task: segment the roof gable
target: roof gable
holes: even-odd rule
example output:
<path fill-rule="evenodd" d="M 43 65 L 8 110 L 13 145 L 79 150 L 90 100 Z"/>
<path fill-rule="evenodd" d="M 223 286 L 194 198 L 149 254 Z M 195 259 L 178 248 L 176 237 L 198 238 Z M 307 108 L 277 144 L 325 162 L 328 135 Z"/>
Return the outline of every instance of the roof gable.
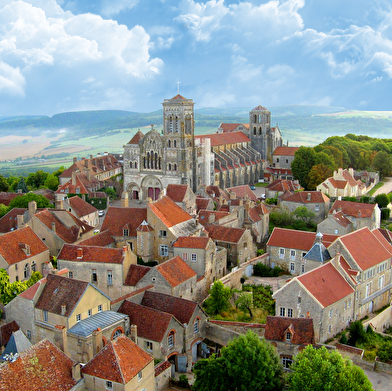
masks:
<path fill-rule="evenodd" d="M 336 200 L 333 204 L 328 214 L 332 214 L 340 211 L 346 215 L 351 216 L 357 218 L 370 218 L 372 215 L 376 207 L 376 204 L 370 204 L 360 203 L 348 201 L 342 201 Z"/>
<path fill-rule="evenodd" d="M 191 237 L 179 237 L 173 245 L 173 247 L 178 248 L 182 248 L 201 249 L 206 249 L 208 245 L 208 244 L 211 239 L 207 237 L 193 237 L 189 236 Z"/>
<path fill-rule="evenodd" d="M 210 237 L 214 240 L 232 243 L 238 243 L 244 234 L 246 230 L 241 228 L 236 228 L 228 227 L 212 224 L 206 224 L 205 227 Z"/>
<path fill-rule="evenodd" d="M 124 284 L 124 285 L 129 286 L 136 286 L 137 284 L 141 279 L 143 277 L 151 270 L 151 268 L 146 266 L 133 264 L 129 267 L 128 271 Z"/>
<path fill-rule="evenodd" d="M 123 227 L 127 225 L 129 230 L 128 236 L 133 237 L 137 237 L 137 229 L 142 222 L 147 219 L 147 208 L 131 208 L 109 207 L 102 225 L 101 231 L 109 230 L 110 234 L 113 236 L 123 236 Z"/>
<path fill-rule="evenodd" d="M 294 156 L 296 151 L 300 148 L 298 147 L 280 146 L 278 147 L 276 147 L 273 153 L 274 156 Z"/>
<path fill-rule="evenodd" d="M 97 209 L 93 206 L 78 196 L 74 196 L 68 199 L 68 201 L 73 210 L 75 211 L 79 218 L 87 215 L 93 213 L 97 212 Z"/>
<path fill-rule="evenodd" d="M 166 196 L 173 200 L 175 202 L 183 202 L 185 196 L 188 189 L 188 185 L 174 184 L 169 184 L 166 189 Z"/>
<path fill-rule="evenodd" d="M 291 318 L 275 316 L 267 316 L 267 319 L 265 329 L 265 334 L 264 336 L 266 340 L 269 340 L 285 342 L 286 340 L 286 332 L 288 328 L 292 334 L 290 342 L 293 344 L 314 344 L 315 342 L 313 323 L 313 320 L 309 318 Z"/>
<path fill-rule="evenodd" d="M 191 278 L 197 275 L 195 271 L 179 256 L 173 258 L 156 266 L 156 269 L 173 288 L 185 282 Z"/>

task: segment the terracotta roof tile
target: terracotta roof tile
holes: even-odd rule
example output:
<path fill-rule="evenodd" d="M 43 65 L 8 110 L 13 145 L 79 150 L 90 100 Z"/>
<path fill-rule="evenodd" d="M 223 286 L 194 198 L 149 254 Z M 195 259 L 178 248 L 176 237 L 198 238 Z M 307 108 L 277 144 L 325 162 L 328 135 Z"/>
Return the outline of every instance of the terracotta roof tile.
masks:
<path fill-rule="evenodd" d="M 145 136 L 144 135 L 139 129 L 138 131 L 132 138 L 128 143 L 129 144 L 138 144 L 140 140 L 141 139 Z"/>
<path fill-rule="evenodd" d="M 99 378 L 126 385 L 142 370 L 155 359 L 136 344 L 124 335 L 121 335 L 103 347 L 95 357 L 82 368 L 82 373 Z"/>
<path fill-rule="evenodd" d="M 0 389 L 5 390 L 11 390 L 16 389 L 19 391 L 68 391 L 77 383 L 72 377 L 72 369 L 74 362 L 52 343 L 48 339 L 44 339 L 21 353 L 16 361 L 12 362 L 6 362 L 0 366 Z"/>
<path fill-rule="evenodd" d="M 18 196 L 19 196 L 24 194 L 6 192 L 0 192 L 0 204 L 5 204 L 3 205 L 9 206 L 10 202 L 15 198 Z"/>
<path fill-rule="evenodd" d="M 179 248 L 189 248 L 206 249 L 206 248 L 208 244 L 211 239 L 207 237 L 179 237 L 175 242 L 172 247 Z"/>
<path fill-rule="evenodd" d="M 197 275 L 195 271 L 179 256 L 173 258 L 156 266 L 156 268 L 159 272 L 173 288 L 184 282 Z"/>
<path fill-rule="evenodd" d="M 171 367 L 172 364 L 168 361 L 166 359 L 166 361 L 159 363 L 155 368 L 155 377 L 159 376 L 159 375 L 167 369 Z"/>
<path fill-rule="evenodd" d="M 329 262 L 296 278 L 315 298 L 324 308 L 340 300 L 353 293 L 354 290 L 332 264 Z"/>
<path fill-rule="evenodd" d="M 87 215 L 92 213 L 97 212 L 97 209 L 93 206 L 78 196 L 74 196 L 74 197 L 69 198 L 69 203 L 72 208 L 76 213 L 78 218 L 80 218 Z"/>
<path fill-rule="evenodd" d="M 294 147 L 282 146 L 278 146 L 280 147 L 276 147 L 273 153 L 274 156 L 294 156 L 296 151 L 300 148 L 298 147 Z"/>
<path fill-rule="evenodd" d="M 7 344 L 12 334 L 12 332 L 19 330 L 19 327 L 16 321 L 12 321 L 12 322 L 7 323 L 0 326 L 0 347 L 5 347 Z"/>
<path fill-rule="evenodd" d="M 103 231 L 108 230 L 112 236 L 123 236 L 123 228 L 128 224 L 129 234 L 130 237 L 137 237 L 137 229 L 142 222 L 147 219 L 147 208 L 129 208 L 109 207 L 104 220 L 101 230 Z"/>
<path fill-rule="evenodd" d="M 232 132 L 236 130 L 240 125 L 244 125 L 240 123 L 221 123 L 219 127 L 224 132 Z"/>
<path fill-rule="evenodd" d="M 115 243 L 115 241 L 111 235 L 109 230 L 107 230 L 99 233 L 89 238 L 82 241 L 78 242 L 79 245 L 90 246 L 98 246 L 105 247 Z"/>
<path fill-rule="evenodd" d="M 282 200 L 290 202 L 302 203 L 306 204 L 311 203 L 325 203 L 329 202 L 329 198 L 323 193 L 320 191 L 299 191 L 301 192 L 290 193 L 292 192 L 287 192 L 283 194 L 280 198 Z"/>
<path fill-rule="evenodd" d="M 188 185 L 174 184 L 169 184 L 167 187 L 166 192 L 166 196 L 173 200 L 175 202 L 183 202 L 185 196 L 188 188 Z"/>
<path fill-rule="evenodd" d="M 151 269 L 151 267 L 149 267 L 141 265 L 137 265 L 131 264 L 128 270 L 128 271 L 124 284 L 124 285 L 129 286 L 136 286 L 140 279 L 146 275 Z"/>
<path fill-rule="evenodd" d="M 123 249 L 119 248 L 112 248 L 96 246 L 87 246 L 64 244 L 58 256 L 58 260 L 64 260 L 78 262 L 88 262 L 109 263 L 122 264 L 124 260 L 124 256 Z"/>
<path fill-rule="evenodd" d="M 42 253 L 49 250 L 48 248 L 40 239 L 28 225 L 26 227 L 10 232 L 0 236 L 0 254 L 9 265 L 14 264 Z M 28 251 L 28 247 L 26 249 L 25 245 L 30 246 L 30 255 L 27 255 Z M 49 254 L 48 259 L 49 261 Z"/>
<path fill-rule="evenodd" d="M 227 211 L 214 211 L 204 210 L 200 210 L 198 215 L 200 224 L 204 225 L 209 223 L 209 221 L 210 215 L 214 215 L 215 219 L 213 220 L 216 222 L 220 220 L 220 219 L 230 215 L 231 214 Z"/>
<path fill-rule="evenodd" d="M 89 283 L 56 275 L 50 274 L 46 277 L 47 281 L 43 290 L 35 306 L 37 309 L 44 310 L 61 316 L 61 306 L 66 304 L 66 309 L 65 316 L 70 316 L 76 305 L 87 289 Z"/>
<path fill-rule="evenodd" d="M 204 226 L 211 238 L 211 239 L 230 243 L 237 243 L 241 238 L 245 232 L 245 229 L 239 228 L 234 228 L 222 226 L 212 224 L 208 224 Z"/>
<path fill-rule="evenodd" d="M 3 233 L 9 232 L 13 230 L 17 229 L 17 216 L 20 215 L 24 215 L 24 213 L 28 210 L 24 208 L 13 208 L 0 219 L 0 232 Z"/>
<path fill-rule="evenodd" d="M 357 282 L 356 277 L 359 273 L 359 271 L 355 270 L 353 270 L 342 255 L 340 255 L 339 258 L 339 262 L 342 267 L 352 280 L 352 281 L 356 286 Z"/>
<path fill-rule="evenodd" d="M 266 340 L 286 342 L 286 331 L 290 328 L 292 332 L 292 336 L 290 342 L 293 344 L 303 345 L 310 344 L 314 344 L 315 342 L 313 323 L 313 320 L 308 318 L 294 318 L 274 316 L 267 316 L 267 319 L 265 327 L 265 332 L 264 336 Z"/>
<path fill-rule="evenodd" d="M 336 211 L 342 211 L 345 215 L 354 217 L 358 218 L 362 217 L 363 218 L 370 218 L 375 210 L 376 204 L 370 204 L 360 203 L 348 201 L 342 201 L 336 200 L 333 204 L 328 214 L 332 214 Z"/>
<path fill-rule="evenodd" d="M 161 342 L 165 336 L 171 320 L 172 320 L 173 316 L 167 313 L 127 301 L 124 301 L 118 310 L 118 312 L 128 315 L 131 325 L 135 324 L 137 327 L 138 336 L 152 341 Z"/>
<path fill-rule="evenodd" d="M 243 133 L 244 132 L 239 131 L 235 132 L 225 133 L 218 133 L 203 135 L 195 136 L 196 139 L 202 139 L 209 138 L 211 141 L 211 145 L 212 147 L 222 145 L 241 143 L 248 142 L 252 141 Z"/>
<path fill-rule="evenodd" d="M 192 301 L 161 293 L 150 291 L 146 291 L 141 302 L 141 305 L 173 315 L 181 324 L 185 323 L 189 324 L 194 313 L 198 305 L 196 302 Z"/>
<path fill-rule="evenodd" d="M 331 215 L 334 220 L 340 225 L 343 227 L 346 227 L 350 225 L 351 223 L 351 221 L 341 212 L 336 212 L 338 213 L 334 213 Z"/>
<path fill-rule="evenodd" d="M 168 197 L 165 196 L 154 202 L 148 204 L 148 208 L 169 228 L 181 223 L 192 219 L 192 216 L 184 210 Z"/>
<path fill-rule="evenodd" d="M 238 198 L 245 198 L 246 196 L 250 199 L 254 201 L 257 201 L 257 198 L 255 194 L 250 188 L 248 185 L 241 185 L 243 186 L 239 186 L 228 188 L 225 190 L 229 192 L 234 192 Z"/>

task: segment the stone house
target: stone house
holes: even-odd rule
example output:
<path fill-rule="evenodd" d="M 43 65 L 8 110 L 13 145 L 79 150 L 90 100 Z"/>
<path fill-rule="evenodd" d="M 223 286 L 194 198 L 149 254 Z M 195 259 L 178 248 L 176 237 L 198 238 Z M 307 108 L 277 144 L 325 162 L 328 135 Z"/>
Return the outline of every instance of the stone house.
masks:
<path fill-rule="evenodd" d="M 169 184 L 166 189 L 166 193 L 165 195 L 171 199 L 185 211 L 191 215 L 195 215 L 197 210 L 196 203 L 196 196 L 188 185 L 176 184 Z"/>
<path fill-rule="evenodd" d="M 7 345 L 13 333 L 14 332 L 19 330 L 19 326 L 18 326 L 17 322 L 14 321 L 0 325 L 0 354 L 3 353 L 4 349 Z"/>
<path fill-rule="evenodd" d="M 317 231 L 326 234 L 344 235 L 353 231 L 354 231 L 353 224 L 341 211 L 339 212 L 336 211 L 328 214 L 326 219 L 321 222 L 317 225 Z"/>
<path fill-rule="evenodd" d="M 50 259 L 48 247 L 40 239 L 29 226 L 5 234 L 0 236 L 0 268 L 5 269 L 9 277 L 10 284 L 16 281 L 25 281 L 29 279 L 32 273 L 37 271 L 43 274 L 47 273 L 49 269 L 47 265 Z"/>
<path fill-rule="evenodd" d="M 74 196 L 61 201 L 56 205 L 57 209 L 65 209 L 67 210 L 80 220 L 86 223 L 91 226 L 96 227 L 99 223 L 98 209 L 89 203 L 85 201 L 85 199 L 78 196 Z"/>
<path fill-rule="evenodd" d="M 26 213 L 27 209 L 25 208 L 13 208 L 8 212 L 4 215 L 4 216 L 0 218 L 0 234 L 10 232 L 22 227 L 23 225 L 23 215 Z M 18 221 L 18 216 L 22 216 L 19 219 L 21 219 Z M 19 222 L 19 227 L 18 225 Z"/>
<path fill-rule="evenodd" d="M 282 208 L 287 208 L 292 214 L 299 207 L 305 207 L 311 212 L 315 213 L 314 222 L 317 224 L 324 220 L 327 217 L 330 206 L 330 201 L 328 197 L 323 193 L 319 191 L 301 191 L 293 193 L 291 192 L 286 192 L 279 197 L 279 203 Z"/>
<path fill-rule="evenodd" d="M 226 191 L 229 194 L 230 200 L 235 199 L 250 200 L 256 202 L 258 201 L 257 197 L 253 191 L 250 188 L 248 184 L 244 185 L 227 188 Z"/>
<path fill-rule="evenodd" d="M 236 212 L 232 213 L 228 211 L 220 210 L 216 211 L 206 210 L 200 210 L 198 214 L 198 222 L 204 226 L 208 224 L 216 224 L 227 227 L 238 228 L 242 227 L 239 221 L 238 216 Z"/>
<path fill-rule="evenodd" d="M 273 294 L 275 301 L 275 308 L 276 316 L 292 318 L 299 318 L 307 316 L 313 319 L 315 340 L 322 343 L 347 327 L 350 321 L 353 320 L 353 305 L 355 297 L 355 293 L 352 287 L 343 276 L 334 266 L 332 262 L 329 262 L 306 273 L 292 279 L 285 285 Z"/>
<path fill-rule="evenodd" d="M 110 298 L 98 290 L 93 284 L 50 273 L 46 278 L 41 280 L 7 304 L 5 311 L 7 321 L 15 320 L 28 338 L 34 343 L 47 338 L 58 346 L 76 362 L 88 362 L 96 353 L 93 331 L 100 327 L 104 340 L 108 341 L 129 329 L 128 318 L 110 310 Z"/>
<path fill-rule="evenodd" d="M 295 157 L 295 153 L 299 148 L 300 147 L 279 146 L 277 147 L 276 147 L 272 154 L 272 167 L 277 168 L 287 169 L 291 169 L 291 164 Z"/>
<path fill-rule="evenodd" d="M 269 211 L 263 203 L 259 203 L 252 206 L 248 201 L 245 205 L 245 211 L 244 228 L 249 228 L 253 236 L 256 243 L 260 243 L 264 242 L 267 238 L 269 234 Z"/>
<path fill-rule="evenodd" d="M 154 361 L 153 357 L 147 353 L 131 340 L 124 335 L 121 335 L 108 343 L 80 370 L 83 377 L 84 386 L 86 390 L 99 391 L 115 390 L 122 391 L 155 391 L 155 384 Z"/>
<path fill-rule="evenodd" d="M 291 274 L 298 275 L 312 269 L 312 268 L 320 266 L 320 262 L 324 262 L 328 260 L 323 254 L 321 258 L 315 259 L 304 259 L 307 254 L 317 242 L 316 233 L 312 232 L 288 229 L 275 227 L 271 234 L 271 235 L 267 242 L 267 252 L 269 255 L 269 259 L 270 267 L 279 266 L 288 270 Z M 322 235 L 321 240 L 323 247 L 319 247 L 322 253 L 337 237 L 336 235 Z"/>
<path fill-rule="evenodd" d="M 348 201 L 336 200 L 333 204 L 329 212 L 329 216 L 332 215 L 332 218 L 326 219 L 318 225 L 318 231 L 325 233 L 329 233 L 336 232 L 332 230 L 340 229 L 341 234 L 351 232 L 355 230 L 367 227 L 371 230 L 378 228 L 380 228 L 381 215 L 381 211 L 377 204 L 368 204 Z M 345 224 L 345 220 L 339 218 L 333 218 L 333 216 L 338 213 L 342 213 L 351 224 Z"/>
<path fill-rule="evenodd" d="M 355 174 L 353 168 L 345 169 L 339 168 L 337 171 L 335 170 L 332 177 L 327 178 L 327 179 L 316 187 L 316 190 L 322 192 L 330 197 L 357 197 L 365 194 L 368 190 L 363 182 L 354 178 Z"/>
<path fill-rule="evenodd" d="M 211 239 L 219 246 L 227 249 L 227 259 L 230 264 L 234 266 L 241 264 L 250 259 L 255 258 L 257 251 L 256 245 L 253 241 L 252 235 L 249 229 L 237 228 L 233 228 L 212 224 L 206 224 L 205 229 Z"/>
<path fill-rule="evenodd" d="M 207 210 L 211 211 L 215 208 L 214 207 L 213 199 L 200 196 L 197 196 L 196 199 L 196 203 L 197 213 L 198 213 L 202 210 Z"/>
<path fill-rule="evenodd" d="M 93 236 L 87 239 L 78 242 L 79 247 L 80 246 L 94 246 L 105 247 L 116 248 L 116 244 L 115 240 L 111 235 L 109 230 L 105 230 L 93 235 Z M 129 244 L 126 245 L 130 248 Z"/>
<path fill-rule="evenodd" d="M 265 194 L 266 198 L 271 198 L 278 197 L 282 195 L 286 192 L 289 191 L 293 193 L 297 191 L 303 190 L 304 189 L 300 186 L 298 181 L 296 180 L 276 179 L 265 188 Z"/>
<path fill-rule="evenodd" d="M 285 369 L 289 369 L 293 361 L 293 357 L 297 355 L 303 348 L 310 344 L 314 345 L 315 341 L 313 324 L 313 320 L 309 318 L 281 317 L 279 316 L 267 316 L 265 328 L 264 338 L 269 341 L 272 345 L 276 347 L 278 353 L 282 364 Z"/>
<path fill-rule="evenodd" d="M 71 245 L 65 244 L 62 248 L 58 256 L 58 269 L 66 268 L 69 272 L 68 274 L 69 278 L 75 278 L 83 281 L 90 282 L 106 295 L 113 299 L 121 296 L 130 291 L 124 285 L 130 265 L 137 262 L 136 255 L 130 251 L 129 246 L 123 246 L 123 248 L 113 248 L 94 246 L 89 246 Z"/>

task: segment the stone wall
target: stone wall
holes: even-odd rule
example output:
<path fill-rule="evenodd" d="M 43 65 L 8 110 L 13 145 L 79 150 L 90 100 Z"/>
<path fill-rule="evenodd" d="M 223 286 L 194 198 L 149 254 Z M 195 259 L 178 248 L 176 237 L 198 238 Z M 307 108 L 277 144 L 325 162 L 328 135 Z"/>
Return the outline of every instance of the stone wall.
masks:
<path fill-rule="evenodd" d="M 369 325 L 371 325 L 374 331 L 379 332 L 383 332 L 391 326 L 392 326 L 392 307 L 390 306 L 383 311 L 373 318 L 363 323 L 365 329 Z"/>
<path fill-rule="evenodd" d="M 223 346 L 226 346 L 228 343 L 230 341 L 236 337 L 237 337 L 242 334 L 218 325 L 211 322 L 207 322 L 206 325 L 206 338 L 214 342 Z"/>
<path fill-rule="evenodd" d="M 155 366 L 155 390 L 158 391 L 162 391 L 166 389 L 169 385 L 169 383 L 171 376 L 171 368 L 172 364 L 168 361 L 164 361 Z"/>

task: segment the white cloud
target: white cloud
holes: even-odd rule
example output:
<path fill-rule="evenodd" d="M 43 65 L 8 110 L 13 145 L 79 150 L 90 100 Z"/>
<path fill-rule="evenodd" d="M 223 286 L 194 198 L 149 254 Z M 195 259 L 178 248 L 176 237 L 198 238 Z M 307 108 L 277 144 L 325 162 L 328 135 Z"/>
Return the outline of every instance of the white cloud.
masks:
<path fill-rule="evenodd" d="M 123 11 L 125 10 L 129 10 L 136 6 L 139 1 L 140 0 L 102 0 L 102 4 L 101 9 L 102 15 L 107 16 L 112 16 L 118 14 Z"/>
<path fill-rule="evenodd" d="M 14 68 L 9 65 L 5 63 L 0 61 L 0 94 L 8 94 L 14 96 L 24 96 L 24 90 L 25 80 L 23 76 L 20 72 L 20 68 Z"/>
<path fill-rule="evenodd" d="M 233 104 L 236 100 L 235 95 L 230 93 L 223 92 L 219 93 L 214 93 L 210 92 L 212 93 L 206 93 L 204 94 L 200 97 L 201 99 L 199 107 L 225 107 L 225 106 Z"/>
<path fill-rule="evenodd" d="M 232 56 L 232 60 L 233 64 L 232 69 L 232 77 L 237 78 L 242 82 L 248 81 L 257 77 L 262 73 L 262 66 L 256 67 L 248 62 L 247 58 L 240 56 Z"/>

